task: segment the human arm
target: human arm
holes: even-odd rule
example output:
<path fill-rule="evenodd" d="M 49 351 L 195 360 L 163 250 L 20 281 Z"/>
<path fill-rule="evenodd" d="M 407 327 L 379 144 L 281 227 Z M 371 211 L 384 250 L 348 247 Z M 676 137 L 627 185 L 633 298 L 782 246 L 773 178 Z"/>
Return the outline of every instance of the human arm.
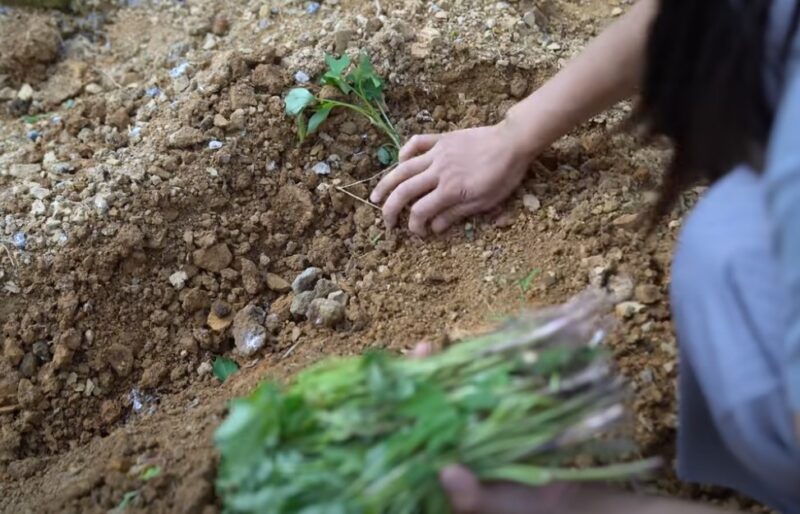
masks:
<path fill-rule="evenodd" d="M 504 120 L 495 125 L 447 133 L 415 136 L 401 149 L 399 166 L 381 180 L 371 195 L 372 202 L 384 202 L 383 213 L 387 226 L 394 227 L 403 208 L 412 204 L 408 228 L 415 234 L 425 235 L 429 221 L 434 232 L 441 232 L 464 217 L 489 210 L 508 197 L 522 180 L 533 159 L 554 141 L 582 122 L 635 92 L 642 72 L 648 29 L 657 7 L 657 0 L 640 0 L 633 8 L 596 38 L 560 72 L 540 88 L 508 111 Z"/>

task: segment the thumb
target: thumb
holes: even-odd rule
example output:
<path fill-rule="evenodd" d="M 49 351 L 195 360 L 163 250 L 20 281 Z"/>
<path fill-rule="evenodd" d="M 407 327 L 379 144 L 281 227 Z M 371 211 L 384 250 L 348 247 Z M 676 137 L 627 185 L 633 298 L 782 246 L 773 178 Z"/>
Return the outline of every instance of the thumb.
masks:
<path fill-rule="evenodd" d="M 440 473 L 440 481 L 443 488 L 450 501 L 452 509 L 459 514 L 480 514 L 480 506 L 482 493 L 480 482 L 469 470 L 462 466 L 458 465 L 454 465 L 444 468 Z"/>

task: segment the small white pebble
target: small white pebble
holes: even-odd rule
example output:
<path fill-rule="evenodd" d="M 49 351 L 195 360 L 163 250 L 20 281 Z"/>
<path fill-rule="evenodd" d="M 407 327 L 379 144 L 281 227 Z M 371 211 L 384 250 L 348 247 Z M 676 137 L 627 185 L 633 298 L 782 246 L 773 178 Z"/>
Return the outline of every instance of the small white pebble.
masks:
<path fill-rule="evenodd" d="M 178 271 L 169 276 L 169 281 L 173 287 L 179 290 L 183 288 L 185 284 L 188 279 L 188 274 L 184 271 Z"/>
<path fill-rule="evenodd" d="M 197 369 L 197 374 L 202 377 L 203 376 L 211 374 L 212 370 L 212 366 L 210 362 L 206 361 L 200 364 Z"/>
<path fill-rule="evenodd" d="M 309 83 L 310 79 L 310 78 L 308 74 L 303 71 L 299 71 L 295 73 L 294 77 L 295 81 L 301 84 Z"/>
<path fill-rule="evenodd" d="M 315 174 L 325 176 L 330 175 L 331 171 L 330 167 L 327 163 L 323 162 L 317 162 L 312 168 L 312 170 Z"/>

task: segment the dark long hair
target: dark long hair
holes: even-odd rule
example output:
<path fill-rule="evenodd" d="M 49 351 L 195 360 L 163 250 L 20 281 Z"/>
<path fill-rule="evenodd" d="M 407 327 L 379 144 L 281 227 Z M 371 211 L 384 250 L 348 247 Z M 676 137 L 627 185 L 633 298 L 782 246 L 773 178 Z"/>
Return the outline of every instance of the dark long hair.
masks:
<path fill-rule="evenodd" d="M 652 26 L 646 50 L 646 63 L 640 99 L 633 121 L 642 124 L 650 136 L 665 136 L 672 141 L 674 154 L 662 181 L 660 197 L 652 213 L 653 222 L 667 214 L 682 191 L 700 180 L 715 181 L 738 164 L 749 164 L 757 170 L 761 167 L 774 116 L 774 99 L 768 99 L 766 81 L 770 74 L 780 81 L 793 37 L 797 30 L 800 2 L 795 3 L 781 49 L 768 48 L 768 31 L 776 29 L 770 25 L 770 8 L 774 0 L 660 0 L 660 7 Z"/>

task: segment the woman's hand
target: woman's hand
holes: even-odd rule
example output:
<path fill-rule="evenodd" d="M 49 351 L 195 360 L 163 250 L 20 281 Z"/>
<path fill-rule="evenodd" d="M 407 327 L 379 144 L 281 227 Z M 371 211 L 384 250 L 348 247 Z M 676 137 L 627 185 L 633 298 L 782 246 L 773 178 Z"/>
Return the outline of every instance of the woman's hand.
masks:
<path fill-rule="evenodd" d="M 520 139 L 520 134 L 515 134 L 506 121 L 496 125 L 457 131 L 451 133 L 413 136 L 399 153 L 400 164 L 380 181 L 369 199 L 376 203 L 384 202 L 383 215 L 388 228 L 394 227 L 403 208 L 410 205 L 409 230 L 420 236 L 426 235 L 429 223 L 433 232 L 440 233 L 466 217 L 490 210 L 508 197 L 521 182 L 535 155 L 525 149 L 525 142 Z"/>
<path fill-rule="evenodd" d="M 582 122 L 635 92 L 643 72 L 646 40 L 650 23 L 658 6 L 658 0 L 642 0 L 589 44 L 586 49 L 553 78 L 527 98 L 510 109 L 504 121 L 497 125 L 458 131 L 446 134 L 414 136 L 401 150 L 399 166 L 380 181 L 370 198 L 375 203 L 384 202 L 383 213 L 387 227 L 395 227 L 400 212 L 407 206 L 411 206 L 409 229 L 416 234 L 425 235 L 429 223 L 434 232 L 441 232 L 463 218 L 492 208 L 508 197 L 521 181 L 530 163 L 541 150 Z"/>
<path fill-rule="evenodd" d="M 578 486 L 566 484 L 555 484 L 538 488 L 534 488 L 512 483 L 500 482 L 483 484 L 468 470 L 462 466 L 454 465 L 440 471 L 440 482 L 450 501 L 451 507 L 456 514 L 553 514 L 569 511 L 566 499 L 573 489 L 577 490 Z"/>

